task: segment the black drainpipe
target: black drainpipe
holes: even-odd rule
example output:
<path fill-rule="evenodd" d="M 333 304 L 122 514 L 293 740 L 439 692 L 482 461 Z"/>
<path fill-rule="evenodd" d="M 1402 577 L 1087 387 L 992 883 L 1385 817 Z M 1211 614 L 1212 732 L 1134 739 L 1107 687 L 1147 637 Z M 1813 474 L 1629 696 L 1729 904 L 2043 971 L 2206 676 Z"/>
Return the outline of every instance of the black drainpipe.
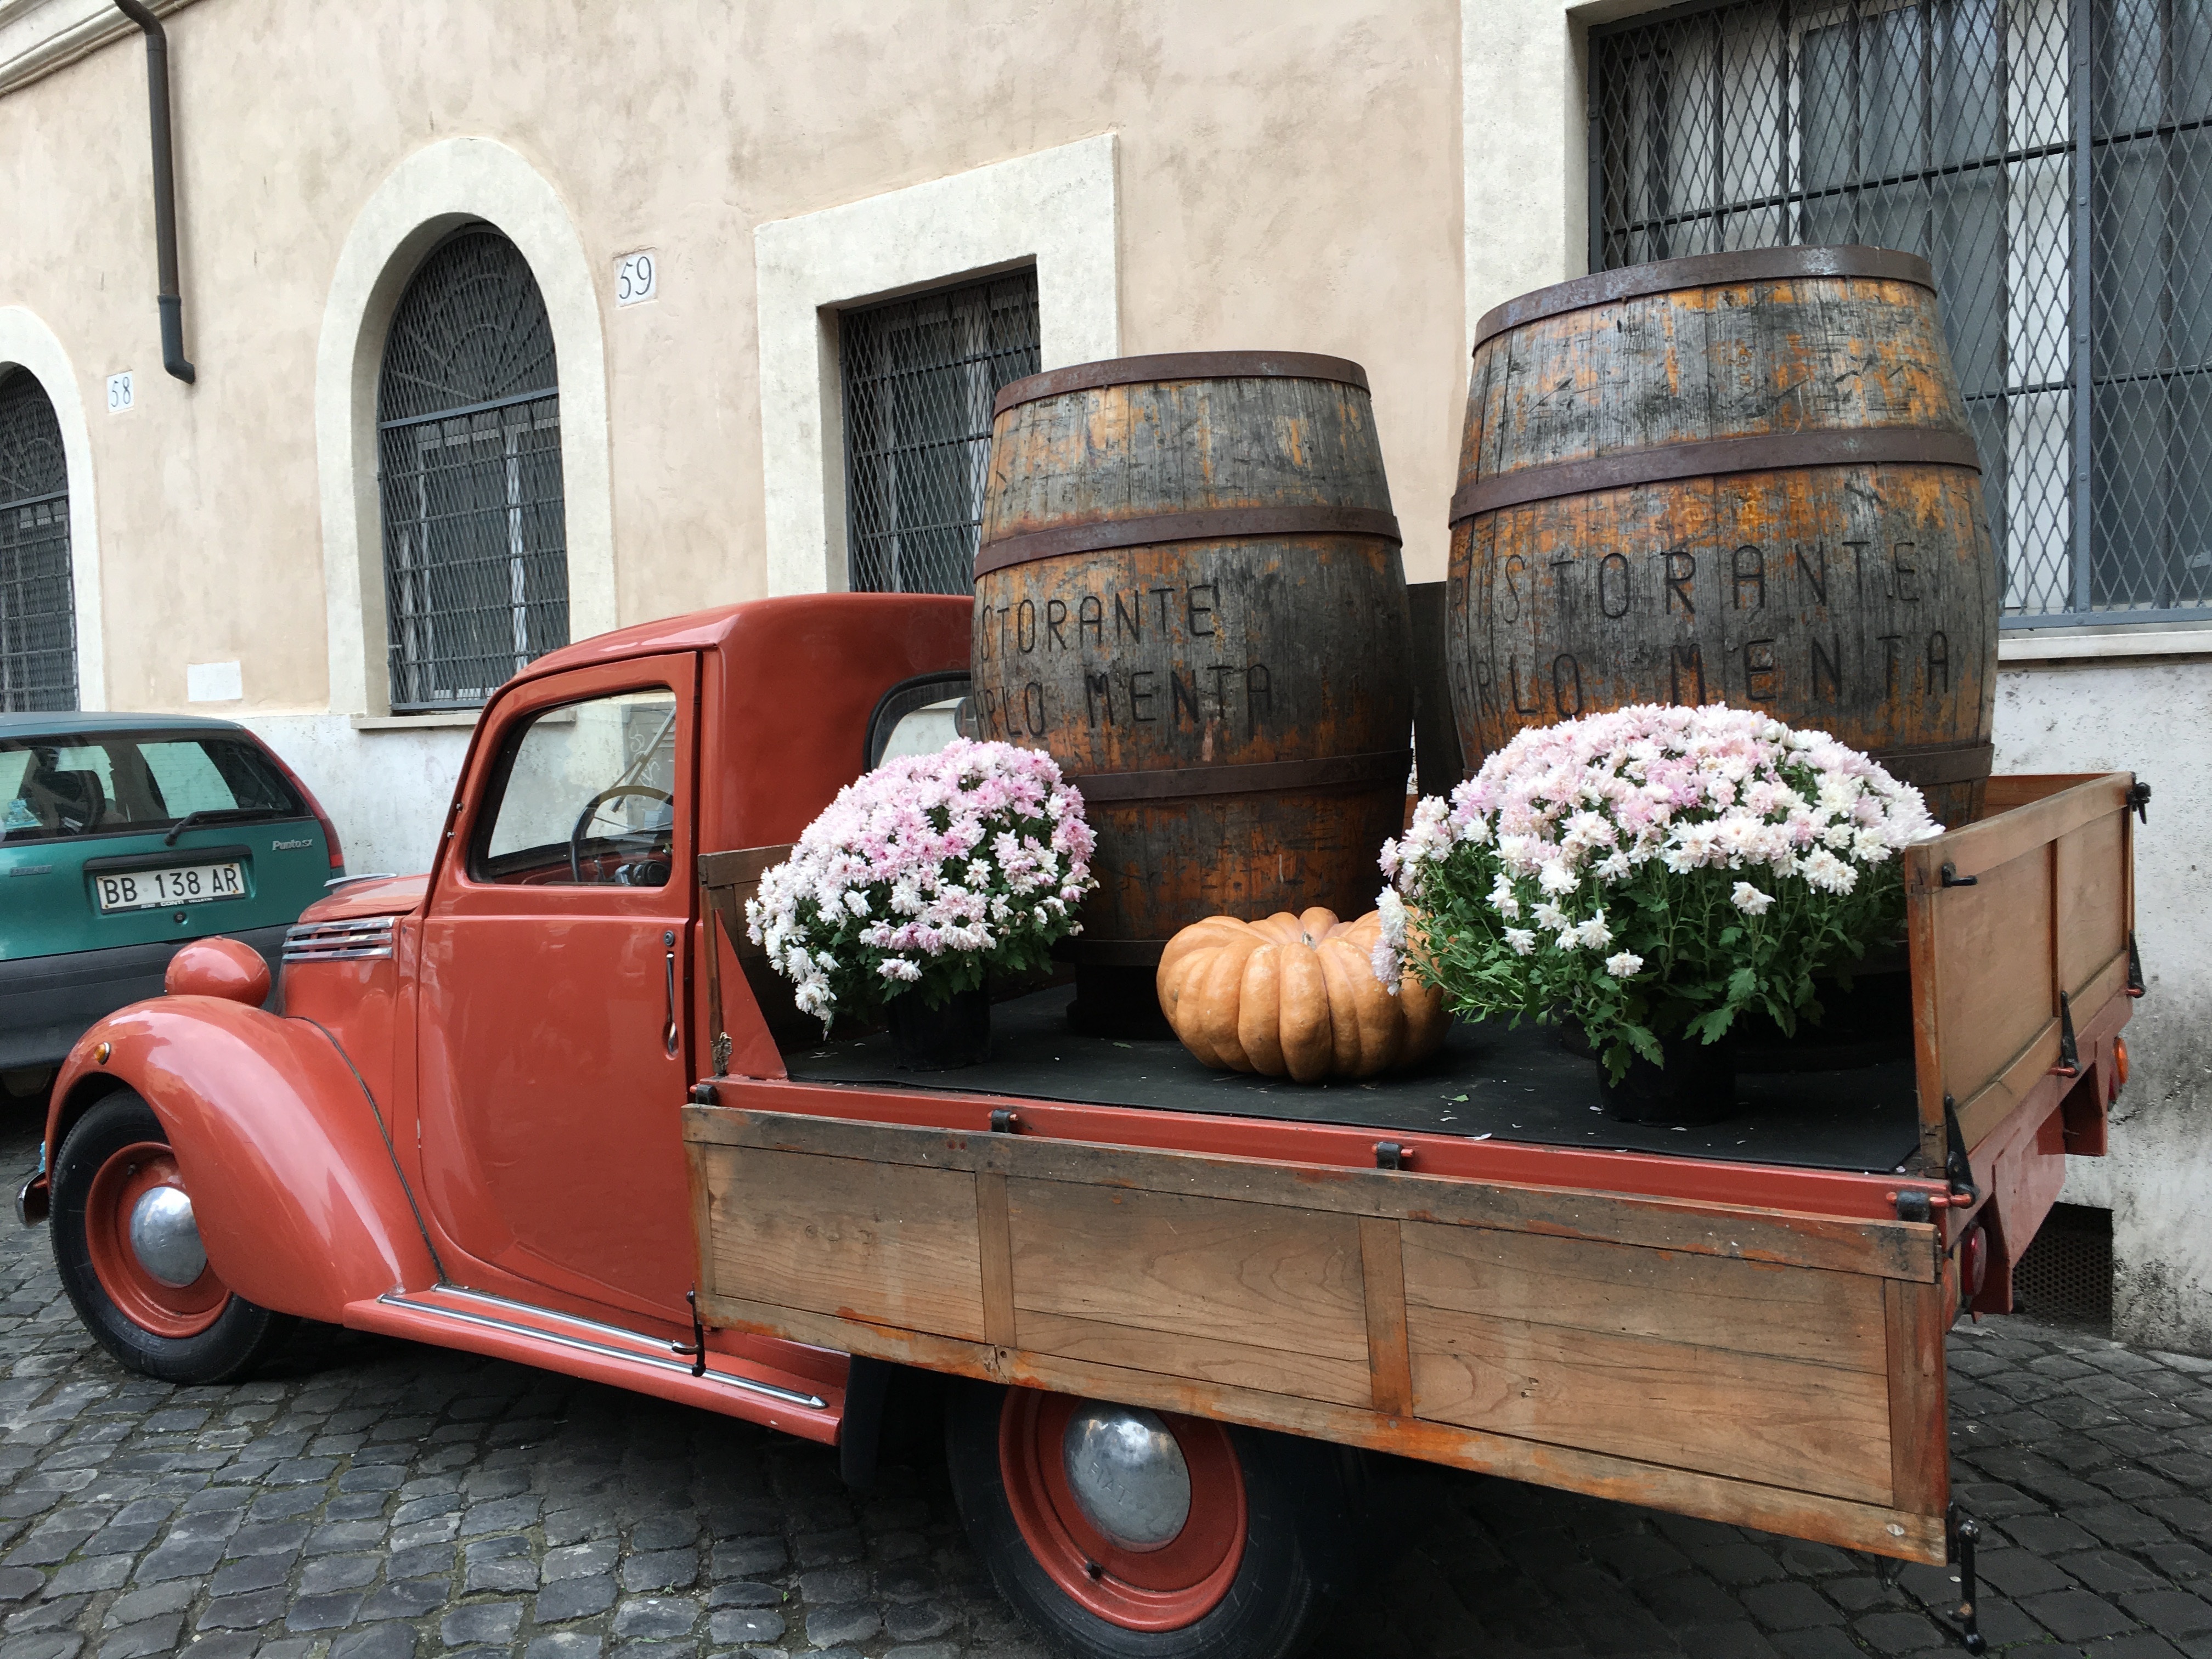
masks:
<path fill-rule="evenodd" d="M 196 380 L 195 368 L 184 356 L 180 296 L 178 270 L 167 50 L 165 32 L 152 11 L 139 0 L 114 0 L 118 9 L 144 33 L 147 45 L 149 118 L 159 289 L 158 304 L 164 368 L 173 376 L 189 384 Z"/>

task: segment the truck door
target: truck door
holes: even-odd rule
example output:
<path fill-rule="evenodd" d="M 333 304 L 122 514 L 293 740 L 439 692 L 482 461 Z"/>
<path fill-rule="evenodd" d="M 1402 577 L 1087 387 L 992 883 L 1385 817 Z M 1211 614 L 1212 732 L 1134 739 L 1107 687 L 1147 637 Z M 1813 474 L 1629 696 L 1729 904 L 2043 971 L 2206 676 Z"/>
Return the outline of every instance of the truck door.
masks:
<path fill-rule="evenodd" d="M 688 654 L 629 660 L 556 676 L 498 701 L 489 716 L 498 725 L 474 750 L 462 811 L 443 850 L 427 912 L 420 976 L 420 1103 L 426 1197 L 441 1231 L 465 1257 L 572 1295 L 665 1313 L 681 1310 L 692 1266 L 685 1171 L 678 1117 L 688 1081 L 685 974 L 691 916 L 697 659 Z M 448 1276 L 469 1283 L 468 1262 L 448 1258 Z"/>

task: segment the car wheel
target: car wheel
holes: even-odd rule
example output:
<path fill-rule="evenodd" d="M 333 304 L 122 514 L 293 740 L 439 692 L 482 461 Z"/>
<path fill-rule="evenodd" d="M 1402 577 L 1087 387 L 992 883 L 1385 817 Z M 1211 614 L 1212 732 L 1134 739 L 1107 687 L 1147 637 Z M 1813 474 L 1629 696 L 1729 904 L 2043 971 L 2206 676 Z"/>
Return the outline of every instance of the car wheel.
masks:
<path fill-rule="evenodd" d="M 1028 1389 L 963 1382 L 948 1401 L 947 1446 L 955 1497 L 971 1538 L 1003 1595 L 1059 1652 L 1073 1659 L 1289 1659 L 1318 1632 L 1328 1588 L 1343 1553 L 1345 1504 L 1333 1448 L 1194 1418 Z"/>
<path fill-rule="evenodd" d="M 232 1292 L 207 1262 L 187 1195 L 163 1126 L 143 1097 L 125 1091 L 103 1097 L 70 1130 L 53 1164 L 50 1224 L 56 1263 L 63 1285 L 85 1327 L 130 1370 L 179 1384 L 222 1383 L 247 1373 L 286 1339 L 295 1322 L 255 1305 Z"/>

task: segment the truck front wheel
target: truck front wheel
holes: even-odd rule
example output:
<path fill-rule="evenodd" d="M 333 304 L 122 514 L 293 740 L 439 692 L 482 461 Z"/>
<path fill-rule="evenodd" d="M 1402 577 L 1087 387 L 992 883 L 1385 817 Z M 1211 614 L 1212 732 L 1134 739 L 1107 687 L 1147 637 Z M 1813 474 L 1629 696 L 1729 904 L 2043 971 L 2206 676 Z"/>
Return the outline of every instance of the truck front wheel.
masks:
<path fill-rule="evenodd" d="M 150 1107 L 136 1093 L 120 1091 L 102 1098 L 70 1130 L 56 1158 L 51 1182 L 52 1244 L 61 1283 L 86 1328 L 125 1367 L 180 1385 L 232 1381 L 252 1369 L 288 1336 L 294 1322 L 234 1294 L 207 1263 L 188 1195 L 164 1129 Z"/>
<path fill-rule="evenodd" d="M 969 1382 L 957 1384 L 948 1405 L 947 1445 L 954 1492 L 969 1533 L 1002 1593 L 1060 1652 L 1074 1659 L 1289 1659 L 1315 1634 L 1344 1543 L 1345 1496 L 1330 1448 L 1194 1418 L 1040 1391 Z"/>

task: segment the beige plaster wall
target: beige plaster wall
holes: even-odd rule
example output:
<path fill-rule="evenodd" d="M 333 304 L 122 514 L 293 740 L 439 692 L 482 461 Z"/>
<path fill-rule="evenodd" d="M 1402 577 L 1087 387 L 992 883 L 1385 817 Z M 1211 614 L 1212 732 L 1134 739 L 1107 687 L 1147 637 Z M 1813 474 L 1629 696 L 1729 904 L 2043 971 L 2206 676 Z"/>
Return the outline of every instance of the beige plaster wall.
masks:
<path fill-rule="evenodd" d="M 224 713 L 330 708 L 313 410 L 316 342 L 339 247 L 363 204 L 409 154 L 456 134 L 493 137 L 523 155 L 561 197 L 599 276 L 607 374 L 618 615 L 632 621 L 763 592 L 752 227 L 1106 131 L 1121 151 L 1121 348 L 1131 352 L 1264 346 L 1341 353 L 1369 365 L 1413 574 L 1439 575 L 1463 381 L 1457 9 L 1444 0 L 1086 6 L 657 0 L 649 7 L 508 0 L 313 7 L 267 0 L 202 0 L 170 18 L 187 343 L 200 380 L 188 389 L 161 374 L 155 325 L 143 53 L 120 40 L 0 99 L 0 300 L 29 308 L 65 343 L 85 382 L 103 547 L 108 700 L 113 707 L 179 707 L 186 662 L 240 661 L 245 696 Z M 641 246 L 659 251 L 661 298 L 618 311 L 610 294 L 613 260 Z M 106 416 L 103 377 L 126 366 L 137 373 L 137 408 Z"/>

